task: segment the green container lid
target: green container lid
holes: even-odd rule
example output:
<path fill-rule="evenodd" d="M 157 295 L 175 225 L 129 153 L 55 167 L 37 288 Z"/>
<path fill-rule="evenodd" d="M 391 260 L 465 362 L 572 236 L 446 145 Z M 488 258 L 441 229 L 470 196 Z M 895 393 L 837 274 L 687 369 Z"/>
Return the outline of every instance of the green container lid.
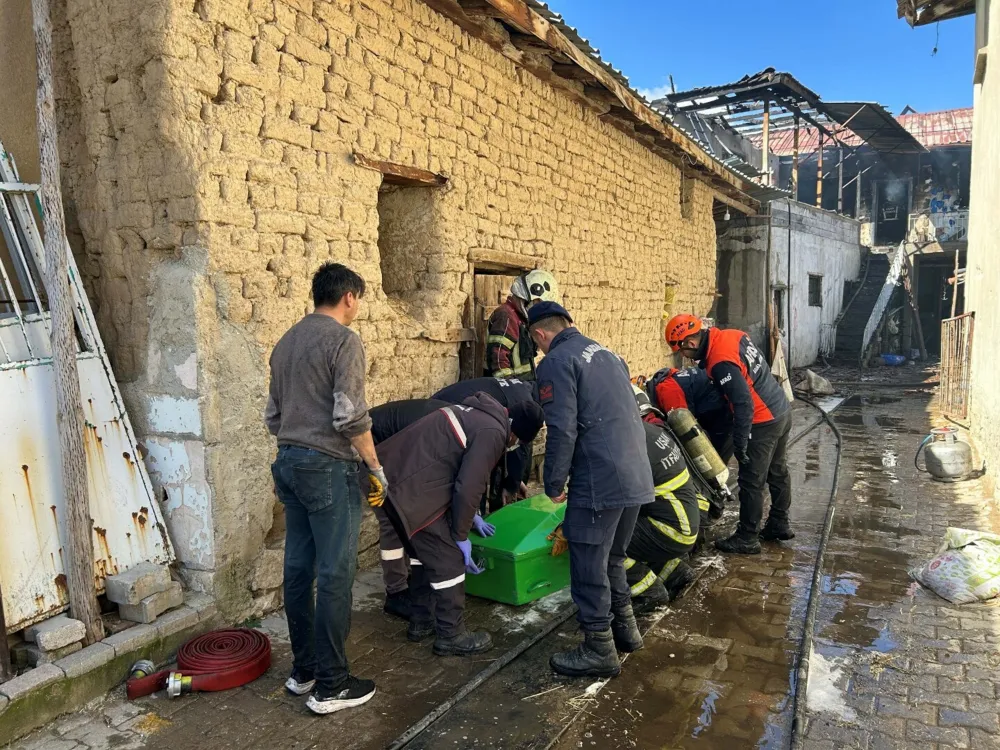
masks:
<path fill-rule="evenodd" d="M 552 543 L 547 540 L 547 536 L 564 520 L 566 505 L 552 503 L 547 496 L 543 494 L 510 504 L 488 516 L 488 521 L 496 527 L 496 532 L 493 537 L 483 538 L 474 534 L 470 535 L 474 547 L 489 551 L 498 556 L 510 557 L 515 560 L 536 555 L 540 552 L 549 553 Z"/>

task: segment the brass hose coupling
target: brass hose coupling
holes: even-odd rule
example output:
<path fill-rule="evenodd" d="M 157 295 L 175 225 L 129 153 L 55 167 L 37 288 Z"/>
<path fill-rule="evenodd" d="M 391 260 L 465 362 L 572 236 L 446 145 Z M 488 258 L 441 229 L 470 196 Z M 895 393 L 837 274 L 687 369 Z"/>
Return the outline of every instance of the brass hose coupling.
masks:
<path fill-rule="evenodd" d="M 192 692 L 192 676 L 185 676 L 179 672 L 171 672 L 168 677 L 167 682 L 167 693 L 169 697 L 174 698 Z"/>

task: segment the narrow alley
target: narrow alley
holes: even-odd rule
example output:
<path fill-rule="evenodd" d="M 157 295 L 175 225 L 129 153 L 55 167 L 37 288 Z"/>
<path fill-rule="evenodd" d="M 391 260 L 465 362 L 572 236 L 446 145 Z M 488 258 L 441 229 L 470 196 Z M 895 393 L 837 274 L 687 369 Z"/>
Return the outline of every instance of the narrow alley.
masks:
<path fill-rule="evenodd" d="M 505 651 L 548 630 L 572 606 L 564 593 L 520 609 L 479 601 L 470 618 L 498 639 L 496 653 L 471 661 L 434 658 L 428 647 L 407 643 L 404 628 L 380 614 L 381 594 L 377 576 L 365 573 L 356 584 L 356 615 L 349 644 L 357 670 L 376 676 L 381 690 L 366 709 L 330 718 L 313 717 L 282 688 L 291 663 L 282 616 L 267 617 L 259 626 L 272 636 L 276 660 L 267 675 L 242 689 L 168 699 L 160 695 L 130 703 L 115 695 L 10 747 L 14 750 L 103 750 L 107 748 L 171 748 L 199 741 L 219 749 L 287 748 L 508 748 L 784 748 L 791 742 L 798 659 L 813 568 L 837 463 L 837 436 L 801 401 L 795 411 L 792 457 L 797 538 L 750 558 L 724 557 L 707 549 L 694 559 L 701 577 L 681 600 L 642 619 L 647 646 L 627 659 L 621 677 L 610 681 L 565 680 L 550 673 L 548 655 L 576 635 L 573 620 L 558 626 L 406 743 L 393 743 Z M 832 416 L 844 440 L 832 534 L 826 549 L 807 694 L 806 748 L 1000 748 L 997 699 L 1000 657 L 1000 607 L 991 604 L 953 606 L 911 581 L 906 570 L 932 557 L 947 526 L 990 530 L 997 519 L 975 481 L 953 485 L 932 482 L 913 467 L 912 455 L 936 418 L 933 387 L 861 389 L 836 406 Z M 729 507 L 723 525 L 730 523 L 736 508 Z"/>

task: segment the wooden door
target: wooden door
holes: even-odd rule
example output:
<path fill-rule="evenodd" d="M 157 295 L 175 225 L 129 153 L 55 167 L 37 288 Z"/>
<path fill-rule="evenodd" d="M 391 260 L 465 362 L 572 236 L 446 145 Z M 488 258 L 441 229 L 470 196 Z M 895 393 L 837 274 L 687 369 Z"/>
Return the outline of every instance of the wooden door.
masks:
<path fill-rule="evenodd" d="M 510 275 L 501 273 L 476 273 L 474 277 L 474 295 L 469 326 L 475 329 L 476 336 L 473 360 L 462 368 L 462 379 L 481 377 L 484 371 L 486 349 L 487 325 L 490 317 L 495 309 L 507 299 L 511 285 L 517 279 L 517 274 Z"/>

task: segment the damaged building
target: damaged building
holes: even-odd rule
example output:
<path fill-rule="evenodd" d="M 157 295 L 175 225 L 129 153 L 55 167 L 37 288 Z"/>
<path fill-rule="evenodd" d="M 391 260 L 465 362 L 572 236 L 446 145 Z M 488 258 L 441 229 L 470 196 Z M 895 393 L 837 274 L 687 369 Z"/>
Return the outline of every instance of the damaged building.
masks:
<path fill-rule="evenodd" d="M 235 620 L 279 605 L 283 532 L 269 470 L 275 445 L 262 424 L 269 352 L 283 331 L 310 309 L 309 275 L 325 259 L 341 261 L 360 271 L 370 286 L 356 327 L 368 351 L 370 403 L 424 395 L 477 370 L 476 330 L 518 272 L 541 266 L 557 274 L 566 304 L 583 330 L 621 353 L 636 372 L 650 372 L 666 361 L 662 317 L 680 311 L 710 314 L 716 294 L 716 214 L 756 215 L 753 185 L 648 106 L 574 31 L 537 2 L 443 2 L 439 0 L 162 0 L 141 4 L 69 0 L 53 3 L 55 73 L 63 188 L 70 240 L 143 455 L 181 576 L 188 587 L 213 593 L 226 617 Z M 5 106 L 0 114 L 0 138 L 18 159 L 23 181 L 38 182 L 30 2 L 19 0 L 0 9 L 0 80 Z M 374 559 L 375 527 L 366 522 L 361 545 L 365 559 Z"/>

